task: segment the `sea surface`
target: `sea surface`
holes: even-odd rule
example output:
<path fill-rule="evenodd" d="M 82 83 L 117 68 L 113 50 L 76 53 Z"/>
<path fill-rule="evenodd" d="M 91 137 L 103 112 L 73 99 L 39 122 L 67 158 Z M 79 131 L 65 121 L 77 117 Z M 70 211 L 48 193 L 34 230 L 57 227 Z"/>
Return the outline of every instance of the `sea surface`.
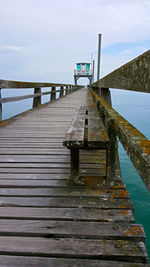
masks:
<path fill-rule="evenodd" d="M 119 144 L 119 154 L 121 169 L 122 177 L 125 184 L 129 192 L 134 206 L 135 212 L 134 214 L 136 223 L 142 224 L 144 228 L 146 236 L 146 246 L 148 254 L 150 260 L 150 193 L 147 189 L 127 155 L 121 144 Z M 139 130 L 150 140 L 150 94 L 146 93 L 132 92 L 124 90 L 111 89 L 112 103 L 114 109 L 118 112 L 126 119 L 135 127 Z"/>
<path fill-rule="evenodd" d="M 146 235 L 146 245 L 148 254 L 150 259 L 150 194 L 142 181 L 123 148 L 121 144 L 119 144 L 119 153 L 120 161 L 122 176 L 124 182 L 129 192 L 134 206 L 135 212 L 135 222 L 143 225 Z M 111 89 L 112 103 L 113 107 L 118 112 L 126 119 L 146 136 L 150 139 L 150 94 L 134 92 L 123 90 Z M 11 103 L 7 103 L 3 105 L 3 119 L 6 119 L 14 115 L 29 109 L 32 107 L 32 99 L 25 100 Z M 32 89 L 28 90 L 2 90 L 2 97 L 20 95 L 28 94 L 33 93 Z M 49 96 L 43 96 L 42 103 L 49 101 Z M 42 91 L 46 91 L 46 88 Z"/>

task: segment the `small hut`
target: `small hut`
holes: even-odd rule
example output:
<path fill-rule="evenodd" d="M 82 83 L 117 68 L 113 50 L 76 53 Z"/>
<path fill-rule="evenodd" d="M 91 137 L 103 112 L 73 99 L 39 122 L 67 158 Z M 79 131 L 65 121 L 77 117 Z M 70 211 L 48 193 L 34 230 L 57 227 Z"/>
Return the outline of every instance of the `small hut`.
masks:
<path fill-rule="evenodd" d="M 74 75 L 75 85 L 77 85 L 77 82 L 80 77 L 85 77 L 89 79 L 89 83 L 91 84 L 92 83 L 93 75 L 93 70 L 91 68 L 91 63 L 76 63 L 76 67 L 74 71 Z"/>

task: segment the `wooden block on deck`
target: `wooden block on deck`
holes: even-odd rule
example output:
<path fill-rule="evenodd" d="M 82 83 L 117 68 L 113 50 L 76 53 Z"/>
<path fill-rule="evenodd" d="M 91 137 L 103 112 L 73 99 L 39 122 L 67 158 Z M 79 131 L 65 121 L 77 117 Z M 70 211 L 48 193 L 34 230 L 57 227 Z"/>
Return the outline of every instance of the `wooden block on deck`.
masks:
<path fill-rule="evenodd" d="M 85 119 L 85 107 L 80 107 L 77 111 L 75 116 L 69 129 L 65 137 L 65 142 L 64 140 L 63 145 L 68 147 L 69 148 L 73 148 L 84 147 L 84 137 Z"/>
<path fill-rule="evenodd" d="M 109 142 L 109 138 L 105 128 L 99 115 L 95 113 L 93 117 L 91 114 L 88 114 L 88 147 L 91 148 L 100 149 L 104 148 L 104 149 L 108 148 Z"/>

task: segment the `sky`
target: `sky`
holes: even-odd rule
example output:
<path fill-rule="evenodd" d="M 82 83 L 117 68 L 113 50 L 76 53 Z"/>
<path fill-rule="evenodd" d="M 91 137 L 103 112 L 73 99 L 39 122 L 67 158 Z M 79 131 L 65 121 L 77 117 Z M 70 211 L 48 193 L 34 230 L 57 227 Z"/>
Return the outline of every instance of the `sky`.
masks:
<path fill-rule="evenodd" d="M 91 62 L 91 57 L 97 61 L 98 34 L 102 33 L 101 66 L 101 78 L 105 75 L 136 57 L 149 49 L 150 45 L 150 0 L 59 0 L 0 0 L 0 69 L 0 79 L 27 81 L 73 83 L 73 71 L 76 62 Z"/>

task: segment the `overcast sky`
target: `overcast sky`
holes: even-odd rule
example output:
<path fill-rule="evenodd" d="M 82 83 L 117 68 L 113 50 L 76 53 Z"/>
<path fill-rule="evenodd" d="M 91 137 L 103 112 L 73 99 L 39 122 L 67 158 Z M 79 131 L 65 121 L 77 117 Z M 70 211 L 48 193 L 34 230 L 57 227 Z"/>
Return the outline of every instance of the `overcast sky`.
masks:
<path fill-rule="evenodd" d="M 150 45 L 150 0 L 54 0 L 0 0 L 0 34 L 1 38 L 0 47 L 0 79 L 14 80 L 58 82 L 73 82 L 73 75 L 74 63 L 82 61 L 91 61 L 91 53 L 93 54 L 93 58 L 97 60 L 97 45 L 98 33 L 102 33 L 101 77 L 149 49 Z"/>

